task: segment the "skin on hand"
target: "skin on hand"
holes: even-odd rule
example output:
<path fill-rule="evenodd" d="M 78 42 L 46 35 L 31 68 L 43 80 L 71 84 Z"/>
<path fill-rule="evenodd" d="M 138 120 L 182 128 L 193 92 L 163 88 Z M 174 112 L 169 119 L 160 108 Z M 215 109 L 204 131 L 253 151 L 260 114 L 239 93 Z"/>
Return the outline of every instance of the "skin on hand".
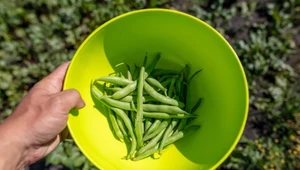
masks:
<path fill-rule="evenodd" d="M 25 97 L 10 116 L 6 119 L 4 123 L 0 125 L 0 169 L 21 169 L 25 166 L 33 163 L 42 158 L 55 149 L 62 139 L 62 135 L 58 135 L 66 128 L 69 110 L 74 109 L 79 109 L 85 106 L 85 104 L 77 90 L 71 89 L 62 91 L 63 82 L 67 68 L 68 68 L 69 62 L 67 62 L 58 67 L 56 70 L 36 84 L 34 86 Z"/>

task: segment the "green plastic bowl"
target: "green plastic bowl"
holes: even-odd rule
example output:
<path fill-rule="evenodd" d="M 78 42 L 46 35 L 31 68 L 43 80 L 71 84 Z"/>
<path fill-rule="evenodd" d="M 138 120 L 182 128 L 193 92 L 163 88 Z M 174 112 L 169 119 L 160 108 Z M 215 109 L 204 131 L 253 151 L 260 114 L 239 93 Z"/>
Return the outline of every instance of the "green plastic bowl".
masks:
<path fill-rule="evenodd" d="M 78 111 L 73 111 L 69 114 L 68 127 L 74 140 L 80 149 L 97 168 L 108 170 L 118 169 L 123 170 L 150 170 L 182 169 L 186 170 L 215 169 L 227 158 L 237 144 L 245 126 L 248 110 L 248 91 L 246 78 L 241 64 L 236 54 L 229 44 L 220 34 L 207 24 L 200 20 L 187 14 L 172 10 L 160 9 L 147 9 L 126 13 L 107 22 L 94 31 L 79 48 L 71 62 L 65 80 L 64 89 L 75 88 L 80 92 L 86 103 L 86 107 Z M 201 124 L 201 129 L 177 142 L 165 151 L 160 159 L 155 160 L 150 158 L 135 162 L 121 159 L 127 152 L 125 145 L 115 139 L 107 121 L 107 112 L 101 113 L 97 110 L 90 94 L 90 84 L 91 80 L 101 76 L 105 76 L 114 71 L 112 67 L 121 62 L 141 64 L 146 52 L 151 60 L 157 52 L 162 52 L 162 59 L 157 66 L 161 68 L 183 68 L 185 64 L 189 64 L 192 73 L 200 68 L 204 70 L 193 80 L 189 94 L 189 104 L 194 104 L 199 97 L 203 97 L 202 105 L 197 111 L 199 116 L 193 124 Z"/>

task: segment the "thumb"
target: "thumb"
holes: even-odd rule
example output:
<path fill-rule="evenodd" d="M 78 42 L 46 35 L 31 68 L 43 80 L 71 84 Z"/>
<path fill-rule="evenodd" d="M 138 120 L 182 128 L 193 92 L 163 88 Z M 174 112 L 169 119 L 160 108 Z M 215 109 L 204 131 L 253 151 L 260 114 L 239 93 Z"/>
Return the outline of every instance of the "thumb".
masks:
<path fill-rule="evenodd" d="M 68 114 L 70 110 L 74 108 L 77 109 L 83 108 L 85 105 L 85 103 L 81 97 L 80 93 L 77 90 L 73 89 L 68 89 L 55 94 L 54 96 L 55 100 L 59 103 L 55 103 L 58 105 L 56 106 L 60 106 L 61 111 L 66 114 Z"/>
<path fill-rule="evenodd" d="M 51 93 L 56 93 L 61 91 L 63 84 L 63 83 L 65 76 L 67 70 L 70 62 L 65 62 L 57 68 L 50 74 L 46 77 L 44 78 L 33 87 L 37 88 L 44 89 L 48 91 L 51 95 Z"/>

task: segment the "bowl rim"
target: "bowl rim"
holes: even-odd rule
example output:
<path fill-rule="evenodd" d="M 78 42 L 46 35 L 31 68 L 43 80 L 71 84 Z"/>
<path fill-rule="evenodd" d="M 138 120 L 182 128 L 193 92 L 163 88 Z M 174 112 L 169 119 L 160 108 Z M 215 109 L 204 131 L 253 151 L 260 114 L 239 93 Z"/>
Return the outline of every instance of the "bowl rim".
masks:
<path fill-rule="evenodd" d="M 195 21 L 199 22 L 215 33 L 216 35 L 224 41 L 234 55 L 240 69 L 242 73 L 245 90 L 246 98 L 244 117 L 241 127 L 233 143 L 227 151 L 210 169 L 217 169 L 230 155 L 234 149 L 237 145 L 244 131 L 246 124 L 248 116 L 249 103 L 249 99 L 248 84 L 246 75 L 240 60 L 239 59 L 236 53 L 232 47 L 229 43 L 218 31 L 208 24 L 200 19 L 184 12 L 179 11 L 172 9 L 155 8 L 151 8 L 149 9 L 141 9 L 132 11 L 122 14 L 119 15 L 109 20 L 101 25 L 97 28 L 87 37 L 76 51 L 69 65 L 68 69 L 66 73 L 65 80 L 68 79 L 70 73 L 69 68 L 73 65 L 74 61 L 73 59 L 76 58 L 81 50 L 94 35 L 99 31 L 108 25 L 119 19 L 123 18 L 127 16 L 139 13 L 148 12 L 155 12 L 159 11 L 162 12 L 166 12 L 181 15 L 189 18 L 194 20 Z M 73 138 L 74 131 L 70 128 L 70 122 L 68 119 L 67 124 L 67 126 L 72 137 L 72 138 L 82 153 L 97 167 L 101 169 L 105 169 L 99 165 L 95 160 L 90 157 L 82 147 L 80 143 L 77 142 L 76 138 L 77 137 Z M 66 90 L 66 81 L 64 81 L 63 90 Z"/>

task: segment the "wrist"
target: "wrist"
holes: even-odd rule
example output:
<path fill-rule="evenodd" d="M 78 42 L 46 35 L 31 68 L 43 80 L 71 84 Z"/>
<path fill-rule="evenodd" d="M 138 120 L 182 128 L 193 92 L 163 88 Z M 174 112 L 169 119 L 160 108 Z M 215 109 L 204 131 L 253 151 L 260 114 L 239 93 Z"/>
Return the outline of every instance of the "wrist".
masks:
<path fill-rule="evenodd" d="M 23 169 L 27 164 L 28 166 L 28 162 L 26 159 L 27 150 L 24 144 L 23 145 L 23 140 L 19 134 L 13 131 L 13 130 L 19 128 L 17 127 L 8 127 L 4 123 L 0 125 L 0 169 L 18 169 L 16 170 Z"/>

